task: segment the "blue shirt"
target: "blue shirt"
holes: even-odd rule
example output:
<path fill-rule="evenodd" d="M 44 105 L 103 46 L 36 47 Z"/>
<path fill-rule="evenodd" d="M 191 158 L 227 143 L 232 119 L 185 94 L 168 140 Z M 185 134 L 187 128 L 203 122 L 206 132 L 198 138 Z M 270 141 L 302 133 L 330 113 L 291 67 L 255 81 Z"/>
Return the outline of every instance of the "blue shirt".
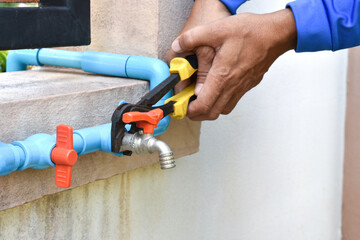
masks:
<path fill-rule="evenodd" d="M 341 49 L 348 48 L 360 45 L 360 0 L 297 0 L 287 4 L 287 7 L 291 8 L 295 19 L 297 30 L 297 52 L 304 52 L 326 50 L 330 50 L 335 51 Z M 220 0 L 225 4 L 232 14 L 235 14 L 238 7 L 247 0 Z"/>

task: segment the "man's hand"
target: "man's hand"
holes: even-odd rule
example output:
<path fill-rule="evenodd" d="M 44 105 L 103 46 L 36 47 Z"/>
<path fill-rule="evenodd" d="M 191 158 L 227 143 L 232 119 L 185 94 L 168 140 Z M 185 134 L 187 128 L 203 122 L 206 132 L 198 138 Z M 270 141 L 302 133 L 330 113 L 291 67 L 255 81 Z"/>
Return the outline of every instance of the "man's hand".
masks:
<path fill-rule="evenodd" d="M 227 8 L 218 0 L 195 0 L 192 10 L 189 17 L 187 21 L 182 29 L 179 34 L 180 34 L 197 26 L 204 25 L 219 19 L 230 16 L 231 14 Z M 196 89 L 195 92 L 198 93 L 202 86 L 205 80 L 207 74 L 210 69 L 215 53 L 214 49 L 210 47 L 206 46 L 200 46 L 192 51 L 188 52 L 177 53 L 170 49 L 167 56 L 168 62 L 172 59 L 176 57 L 183 57 L 187 55 L 191 55 L 195 53 L 198 58 L 198 65 L 199 65 L 197 73 Z M 181 81 L 175 88 L 175 92 L 178 93 L 188 85 L 189 85 L 189 81 Z"/>
<path fill-rule="evenodd" d="M 188 117 L 193 120 L 214 120 L 218 118 L 220 114 L 229 114 L 243 95 L 261 81 L 264 75 L 275 60 L 281 55 L 287 51 L 296 47 L 296 27 L 294 18 L 290 9 L 285 9 L 280 11 L 268 14 L 256 15 L 258 14 L 241 14 L 229 17 L 223 18 L 212 23 L 192 28 L 179 36 L 172 44 L 172 50 L 179 54 L 196 51 L 198 49 L 206 47 L 214 50 L 215 55 L 205 79 L 204 83 L 201 89 L 197 89 L 197 99 L 190 103 L 188 110 Z M 197 55 L 200 64 L 202 60 L 203 56 Z"/>

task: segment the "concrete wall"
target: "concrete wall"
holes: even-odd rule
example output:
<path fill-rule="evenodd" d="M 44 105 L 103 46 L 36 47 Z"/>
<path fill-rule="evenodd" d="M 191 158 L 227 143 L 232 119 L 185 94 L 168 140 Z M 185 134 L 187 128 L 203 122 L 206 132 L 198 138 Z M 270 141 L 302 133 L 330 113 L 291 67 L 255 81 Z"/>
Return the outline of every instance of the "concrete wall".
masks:
<path fill-rule="evenodd" d="M 345 140 L 344 174 L 342 215 L 342 230 L 343 240 L 356 240 L 360 238 L 360 231 L 359 227 L 360 221 L 360 177 L 359 172 L 360 164 L 359 160 L 360 154 L 359 144 L 360 136 L 360 110 L 359 106 L 360 100 L 360 71 L 359 67 L 360 61 L 360 46 L 349 50 L 348 82 L 346 119 Z"/>
<path fill-rule="evenodd" d="M 232 239 L 259 240 L 340 240 L 341 197 L 343 154 L 347 51 L 335 53 L 328 52 L 309 54 L 287 53 L 274 64 L 261 84 L 242 99 L 233 113 L 214 122 L 205 122 L 202 126 L 200 153 L 180 159 L 175 170 L 161 172 L 156 166 L 139 169 L 68 191 L 48 196 L 22 206 L 0 212 L 0 239 L 24 239 L 29 238 L 64 239 L 68 237 L 75 239 Z M 287 4 L 285 0 L 271 1 L 250 1 L 243 11 L 266 12 L 282 8 Z"/>

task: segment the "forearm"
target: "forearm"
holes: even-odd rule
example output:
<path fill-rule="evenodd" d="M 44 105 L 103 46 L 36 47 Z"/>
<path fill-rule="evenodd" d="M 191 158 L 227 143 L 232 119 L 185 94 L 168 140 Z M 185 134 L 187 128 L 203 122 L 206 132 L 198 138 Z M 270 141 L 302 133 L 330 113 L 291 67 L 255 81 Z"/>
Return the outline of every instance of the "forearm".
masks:
<path fill-rule="evenodd" d="M 190 21 L 191 25 L 205 24 L 218 19 L 222 17 L 225 17 L 230 15 L 229 11 L 225 5 L 218 0 L 196 0 L 194 3 L 192 10 L 188 19 L 187 23 Z M 189 25 L 185 27 L 189 28 Z"/>

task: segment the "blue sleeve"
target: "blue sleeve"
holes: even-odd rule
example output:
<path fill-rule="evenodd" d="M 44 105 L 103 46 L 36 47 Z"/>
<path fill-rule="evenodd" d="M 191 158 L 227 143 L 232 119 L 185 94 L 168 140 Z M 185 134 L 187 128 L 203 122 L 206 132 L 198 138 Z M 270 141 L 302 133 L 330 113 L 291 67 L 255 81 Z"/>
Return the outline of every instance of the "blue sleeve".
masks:
<path fill-rule="evenodd" d="M 287 7 L 290 7 L 294 15 L 297 29 L 297 52 L 304 52 L 326 50 L 336 50 L 353 47 L 359 45 L 360 45 L 360 0 L 298 0 L 287 4 Z"/>
<path fill-rule="evenodd" d="M 236 11 L 240 5 L 241 5 L 248 0 L 220 0 L 229 10 L 233 15 L 236 14 Z"/>

